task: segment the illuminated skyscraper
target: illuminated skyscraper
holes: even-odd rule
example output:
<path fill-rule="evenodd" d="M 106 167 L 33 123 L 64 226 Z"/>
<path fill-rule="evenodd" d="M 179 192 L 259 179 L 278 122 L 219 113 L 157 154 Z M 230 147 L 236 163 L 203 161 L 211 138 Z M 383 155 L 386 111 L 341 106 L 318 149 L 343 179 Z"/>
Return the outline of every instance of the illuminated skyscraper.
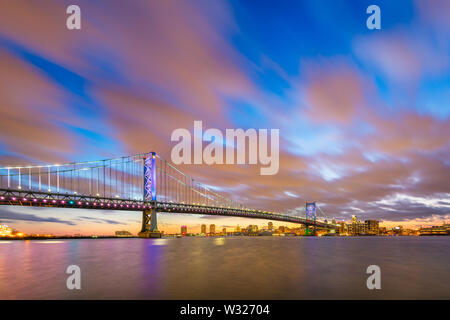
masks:
<path fill-rule="evenodd" d="M 185 225 L 181 226 L 181 234 L 187 234 L 187 227 L 188 226 Z"/>
<path fill-rule="evenodd" d="M 201 232 L 202 234 L 206 234 L 207 232 L 207 226 L 204 224 L 202 224 L 201 227 Z"/>
<path fill-rule="evenodd" d="M 363 235 L 367 234 L 366 226 L 367 225 L 363 222 L 358 221 L 356 216 L 354 215 L 352 215 L 352 219 L 351 224 L 347 224 L 348 232 L 351 235 Z"/>
<path fill-rule="evenodd" d="M 215 234 L 215 224 L 211 224 L 210 227 L 210 234 L 213 235 Z"/>
<path fill-rule="evenodd" d="M 225 235 L 227 234 L 226 229 L 227 228 L 223 228 L 222 232 L 224 236 Z"/>
<path fill-rule="evenodd" d="M 273 230 L 273 223 L 272 222 L 268 222 L 268 228 L 269 230 Z"/>

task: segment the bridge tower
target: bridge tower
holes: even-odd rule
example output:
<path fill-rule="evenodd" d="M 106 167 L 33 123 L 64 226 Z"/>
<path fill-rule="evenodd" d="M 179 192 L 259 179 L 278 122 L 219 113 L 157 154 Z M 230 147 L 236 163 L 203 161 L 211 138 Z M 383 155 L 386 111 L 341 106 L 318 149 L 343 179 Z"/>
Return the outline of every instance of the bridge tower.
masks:
<path fill-rule="evenodd" d="M 308 220 L 312 220 L 313 222 L 313 226 L 312 235 L 316 235 L 316 202 L 307 202 L 306 205 L 306 219 Z"/>
<path fill-rule="evenodd" d="M 142 228 L 138 235 L 139 237 L 146 238 L 160 238 L 162 233 L 158 231 L 157 226 L 157 206 L 156 183 L 156 156 L 155 152 L 151 152 L 149 156 L 145 157 L 143 160 L 144 165 L 143 188 L 143 198 L 144 202 L 150 201 L 151 207 L 150 209 L 143 209 Z"/>

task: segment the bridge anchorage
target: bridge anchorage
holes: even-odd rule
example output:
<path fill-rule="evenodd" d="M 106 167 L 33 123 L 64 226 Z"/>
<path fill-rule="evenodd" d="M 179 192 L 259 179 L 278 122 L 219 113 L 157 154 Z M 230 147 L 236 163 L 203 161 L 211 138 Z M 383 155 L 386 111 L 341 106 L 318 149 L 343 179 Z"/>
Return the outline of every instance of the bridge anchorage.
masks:
<path fill-rule="evenodd" d="M 142 211 L 142 228 L 138 235 L 144 238 L 162 237 L 157 227 L 157 213 L 169 214 L 173 213 L 230 216 L 253 218 L 302 224 L 313 229 L 310 234 L 314 235 L 317 228 L 336 229 L 336 224 L 316 220 L 316 203 L 306 203 L 306 218 L 248 208 L 216 192 L 215 188 L 202 184 L 185 174 L 154 152 L 148 153 L 103 160 L 49 165 L 32 165 L 0 167 L 0 205 L 9 205 L 106 210 Z"/>

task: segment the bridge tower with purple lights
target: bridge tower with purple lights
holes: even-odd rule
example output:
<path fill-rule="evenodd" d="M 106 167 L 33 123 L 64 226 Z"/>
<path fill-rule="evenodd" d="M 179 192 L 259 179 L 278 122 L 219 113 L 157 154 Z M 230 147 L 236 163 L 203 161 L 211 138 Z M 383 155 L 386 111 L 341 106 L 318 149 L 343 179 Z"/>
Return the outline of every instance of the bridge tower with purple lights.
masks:
<path fill-rule="evenodd" d="M 313 221 L 313 226 L 312 235 L 316 235 L 316 202 L 306 202 L 306 220 Z"/>
<path fill-rule="evenodd" d="M 157 226 L 157 213 L 156 174 L 156 156 L 155 152 L 151 152 L 148 156 L 143 159 L 144 168 L 143 169 L 144 174 L 143 179 L 143 198 L 144 202 L 149 202 L 149 208 L 143 210 L 142 224 L 142 228 L 138 235 L 139 237 L 146 238 L 160 238 L 162 233 L 158 231 Z"/>

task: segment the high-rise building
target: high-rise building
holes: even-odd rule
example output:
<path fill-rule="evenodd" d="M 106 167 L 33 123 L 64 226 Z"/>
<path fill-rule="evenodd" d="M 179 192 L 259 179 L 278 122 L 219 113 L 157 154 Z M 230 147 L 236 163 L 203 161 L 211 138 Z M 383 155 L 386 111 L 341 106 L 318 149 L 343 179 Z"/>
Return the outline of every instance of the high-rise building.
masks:
<path fill-rule="evenodd" d="M 235 232 L 241 232 L 241 229 L 239 225 L 237 225 L 236 229 L 235 227 Z"/>
<path fill-rule="evenodd" d="M 338 231 L 341 235 L 342 234 L 346 233 L 347 230 L 345 222 L 338 222 Z"/>
<path fill-rule="evenodd" d="M 376 235 L 380 234 L 379 233 L 379 222 L 376 220 L 366 220 L 365 223 L 365 230 L 367 234 Z"/>
<path fill-rule="evenodd" d="M 269 230 L 273 230 L 273 223 L 272 222 L 268 222 L 268 228 Z"/>
<path fill-rule="evenodd" d="M 181 226 L 181 234 L 187 234 L 187 227 L 188 226 L 185 225 Z"/>
<path fill-rule="evenodd" d="M 222 232 L 224 236 L 225 235 L 227 234 L 226 228 L 223 228 Z"/>
<path fill-rule="evenodd" d="M 215 224 L 211 224 L 210 227 L 210 234 L 213 235 L 214 235 L 216 231 L 215 230 Z"/>
<path fill-rule="evenodd" d="M 201 232 L 202 234 L 206 234 L 207 232 L 207 228 L 206 224 L 202 224 L 201 227 Z"/>
<path fill-rule="evenodd" d="M 357 219 L 355 215 L 353 215 L 352 218 L 351 224 L 347 224 L 348 234 L 351 235 L 362 235 L 367 234 L 367 230 L 366 225 L 365 223 L 358 220 Z"/>

